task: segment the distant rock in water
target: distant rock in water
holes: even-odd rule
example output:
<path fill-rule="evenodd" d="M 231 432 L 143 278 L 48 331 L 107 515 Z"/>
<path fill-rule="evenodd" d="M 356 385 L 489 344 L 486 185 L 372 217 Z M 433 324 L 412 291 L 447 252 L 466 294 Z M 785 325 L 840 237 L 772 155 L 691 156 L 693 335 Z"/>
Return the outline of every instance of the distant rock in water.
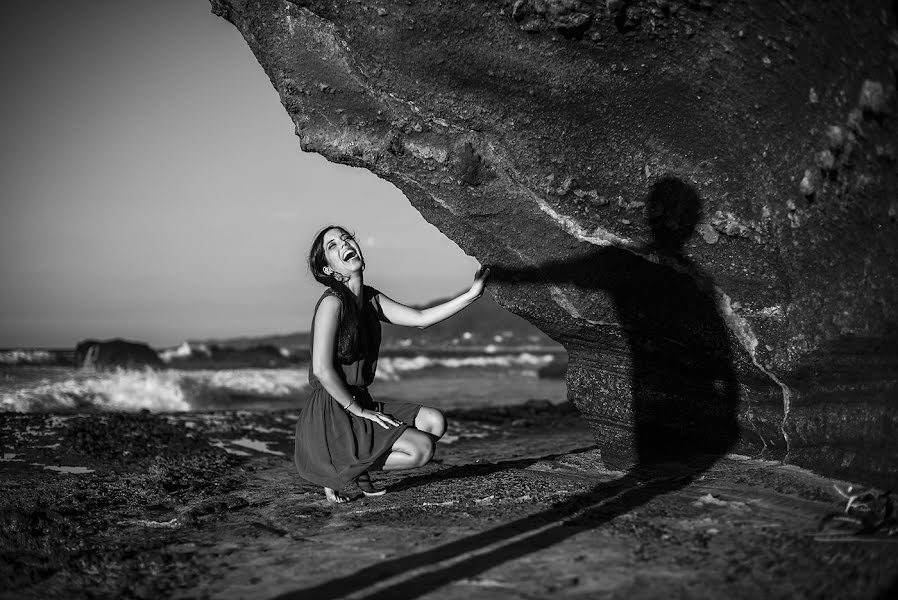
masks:
<path fill-rule="evenodd" d="M 103 340 L 86 340 L 79 343 L 75 349 L 75 365 L 82 368 L 107 369 L 123 368 L 127 369 L 154 368 L 163 368 L 164 364 L 156 352 L 149 346 L 142 342 L 127 341 L 122 339 Z"/>
<path fill-rule="evenodd" d="M 562 357 L 560 358 L 555 358 L 549 363 L 538 369 L 537 373 L 540 378 L 547 379 L 563 379 L 567 373 L 568 365 L 567 357 Z"/>

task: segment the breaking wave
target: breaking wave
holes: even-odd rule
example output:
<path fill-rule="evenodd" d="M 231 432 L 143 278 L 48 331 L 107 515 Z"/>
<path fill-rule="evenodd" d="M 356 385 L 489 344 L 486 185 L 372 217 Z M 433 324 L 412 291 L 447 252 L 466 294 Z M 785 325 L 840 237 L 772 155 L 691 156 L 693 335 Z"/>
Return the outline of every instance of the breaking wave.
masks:
<path fill-rule="evenodd" d="M 55 364 L 58 360 L 57 353 L 52 351 L 45 350 L 25 349 L 11 349 L 7 350 L 0 350 L 0 364 L 7 365 L 24 365 L 28 364 L 39 365 L 46 365 Z"/>
<path fill-rule="evenodd" d="M 9 365 L 0 380 L 0 412 L 85 411 L 125 411 L 178 412 L 204 410 L 263 409 L 287 409 L 301 406 L 308 393 L 308 367 L 181 370 L 182 369 L 93 371 L 59 367 L 15 366 Z M 472 376 L 471 370 L 513 371 L 520 375 L 535 377 L 538 369 L 552 362 L 556 354 L 520 352 L 504 354 L 481 354 L 462 356 L 381 356 L 378 362 L 377 379 L 392 382 L 424 376 L 452 379 Z"/>
<path fill-rule="evenodd" d="M 515 354 L 491 355 L 479 355 L 459 357 L 434 357 L 422 355 L 411 357 L 381 357 L 378 362 L 377 377 L 386 380 L 399 380 L 403 374 L 407 374 L 428 369 L 443 368 L 453 369 L 464 368 L 480 368 L 523 369 L 535 375 L 535 370 L 552 362 L 554 358 L 554 354 L 535 354 L 527 352 Z"/>
<path fill-rule="evenodd" d="M 25 412 L 56 411 L 133 411 L 170 412 L 224 409 L 245 406 L 254 402 L 262 404 L 289 404 L 302 397 L 307 386 L 307 372 L 303 369 L 241 369 L 222 371 L 181 371 L 175 370 L 157 371 L 148 370 L 119 370 L 107 372 L 88 372 L 68 371 L 57 376 L 43 379 L 0 391 L 0 411 Z"/>

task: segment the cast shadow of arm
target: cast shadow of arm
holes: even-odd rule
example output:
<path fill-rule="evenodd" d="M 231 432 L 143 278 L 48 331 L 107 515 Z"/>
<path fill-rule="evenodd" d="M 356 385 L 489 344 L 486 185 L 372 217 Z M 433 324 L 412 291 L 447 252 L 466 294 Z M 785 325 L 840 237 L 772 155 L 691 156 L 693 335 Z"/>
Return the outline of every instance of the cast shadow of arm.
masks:
<path fill-rule="evenodd" d="M 739 384 L 733 361 L 733 337 L 719 313 L 709 278 L 692 265 L 682 263 L 659 264 L 618 248 L 594 248 L 574 260 L 546 264 L 528 270 L 492 267 L 494 279 L 512 286 L 517 282 L 547 282 L 560 287 L 556 293 L 567 294 L 566 303 L 577 309 L 578 325 L 567 345 L 574 364 L 589 378 L 591 369 L 603 377 L 625 381 L 633 429 L 639 463 L 672 460 L 687 462 L 703 457 L 709 463 L 728 452 L 738 441 Z"/>

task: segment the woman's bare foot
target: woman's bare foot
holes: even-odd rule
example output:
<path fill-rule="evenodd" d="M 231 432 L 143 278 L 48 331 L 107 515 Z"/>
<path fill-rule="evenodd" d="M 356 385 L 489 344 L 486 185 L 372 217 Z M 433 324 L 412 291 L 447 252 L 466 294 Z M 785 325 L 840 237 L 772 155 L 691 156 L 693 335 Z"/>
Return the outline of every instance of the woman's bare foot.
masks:
<path fill-rule="evenodd" d="M 349 497 L 342 494 L 329 487 L 325 487 L 324 489 L 326 497 L 329 502 L 336 503 L 344 503 L 349 501 Z"/>
<path fill-rule="evenodd" d="M 374 487 L 370 479 L 368 472 L 364 472 L 356 478 L 356 483 L 365 496 L 379 496 L 386 493 L 386 489 L 378 489 Z"/>

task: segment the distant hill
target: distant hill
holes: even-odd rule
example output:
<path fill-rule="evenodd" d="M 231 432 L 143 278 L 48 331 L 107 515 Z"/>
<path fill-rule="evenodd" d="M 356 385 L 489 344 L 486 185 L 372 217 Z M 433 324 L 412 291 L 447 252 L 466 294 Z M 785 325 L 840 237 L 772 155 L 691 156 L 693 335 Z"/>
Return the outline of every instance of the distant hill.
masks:
<path fill-rule="evenodd" d="M 561 351 L 561 346 L 525 320 L 503 309 L 487 294 L 460 313 L 445 321 L 423 330 L 384 324 L 382 345 L 383 349 L 450 348 L 466 349 L 481 348 L 491 345 L 520 347 L 525 346 L 535 346 Z M 263 345 L 272 345 L 296 351 L 309 350 L 310 332 L 297 332 L 264 336 L 198 340 L 196 342 L 242 349 Z M 419 306 L 426 307 L 441 303 L 446 299 L 439 299 Z"/>

